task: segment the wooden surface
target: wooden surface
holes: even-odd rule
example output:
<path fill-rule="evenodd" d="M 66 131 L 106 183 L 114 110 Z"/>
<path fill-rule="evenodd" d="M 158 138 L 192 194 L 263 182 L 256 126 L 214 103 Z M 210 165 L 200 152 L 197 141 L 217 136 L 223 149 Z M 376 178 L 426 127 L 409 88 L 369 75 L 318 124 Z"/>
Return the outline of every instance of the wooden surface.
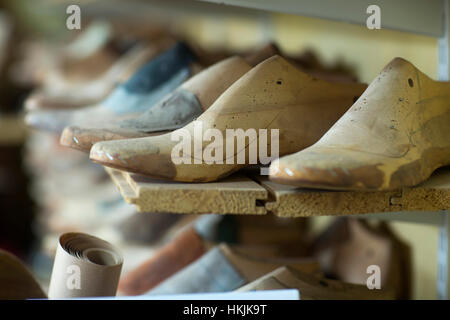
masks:
<path fill-rule="evenodd" d="M 354 100 L 363 93 L 368 85 L 357 83 L 330 82 L 315 78 L 300 70 L 280 56 L 275 55 L 256 66 L 235 82 L 204 112 L 194 121 L 187 124 L 174 135 L 169 133 L 143 138 L 97 142 L 90 150 L 90 159 L 95 162 L 107 166 L 152 177 L 181 182 L 217 182 L 242 168 L 253 160 L 265 163 L 270 159 L 264 159 L 262 151 L 257 152 L 258 142 L 269 149 L 273 136 L 263 141 L 257 132 L 264 130 L 272 135 L 273 130 L 278 133 L 279 141 L 278 154 L 282 156 L 301 150 L 317 141 L 347 110 Z M 211 144 L 210 139 L 202 139 L 211 132 L 215 142 Z M 251 143 L 246 143 L 241 139 L 246 135 Z M 175 161 L 173 155 L 181 157 Z M 236 130 L 231 136 L 229 130 Z M 181 142 L 176 141 L 182 137 Z"/>
<path fill-rule="evenodd" d="M 413 211 L 437 211 L 450 209 L 450 166 L 438 170 L 426 181 L 419 186 L 395 191 L 360 192 L 356 191 L 333 191 L 304 189 L 291 186 L 278 184 L 268 180 L 267 176 L 258 178 L 262 186 L 268 189 L 270 194 L 274 196 L 274 201 L 266 203 L 265 208 L 278 216 L 289 217 L 301 217 L 327 215 L 343 215 L 388 212 Z"/>
<path fill-rule="evenodd" d="M 294 269 L 290 267 L 281 267 L 238 289 L 237 291 L 252 291 L 286 289 L 296 289 L 300 291 L 300 300 L 389 300 L 396 299 L 393 290 L 384 288 L 381 290 L 369 290 L 366 285 L 346 283 L 336 280 L 329 279 L 308 274 Z"/>
<path fill-rule="evenodd" d="M 266 212 L 262 201 L 267 199 L 268 195 L 267 191 L 257 183 L 242 175 L 234 175 L 219 182 L 211 183 L 185 183 L 157 180 L 129 173 L 107 168 L 107 172 L 109 173 L 127 202 L 135 204 L 139 212 L 160 212 L 197 214 L 204 213 L 237 214 L 265 214 Z"/>
<path fill-rule="evenodd" d="M 137 206 L 138 210 L 142 212 L 165 212 L 191 214 L 208 213 L 235 214 L 262 214 L 271 213 L 283 217 L 301 217 L 331 215 L 348 215 L 387 212 L 416 211 L 431 211 L 450 210 L 450 166 L 438 170 L 425 182 L 416 187 L 393 191 L 371 192 L 345 191 L 332 191 L 305 189 L 279 184 L 269 181 L 267 177 L 254 175 L 251 179 L 242 174 L 237 174 L 221 181 L 212 183 L 185 183 L 157 180 L 117 170 L 106 168 L 126 201 Z"/>
<path fill-rule="evenodd" d="M 367 89 L 353 104 L 338 121 L 334 123 L 318 141 L 306 148 L 273 161 L 269 170 L 272 181 L 299 187 L 319 189 L 371 191 L 387 191 L 400 189 L 404 186 L 415 186 L 427 180 L 435 169 L 450 164 L 450 82 L 441 82 L 432 80 L 408 61 L 401 58 L 394 58 L 371 83 Z"/>

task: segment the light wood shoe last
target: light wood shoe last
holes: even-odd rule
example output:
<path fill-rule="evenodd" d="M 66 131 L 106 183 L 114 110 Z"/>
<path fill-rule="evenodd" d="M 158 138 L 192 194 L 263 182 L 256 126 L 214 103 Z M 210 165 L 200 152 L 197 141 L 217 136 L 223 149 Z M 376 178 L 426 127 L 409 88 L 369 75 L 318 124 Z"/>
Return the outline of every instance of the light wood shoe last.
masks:
<path fill-rule="evenodd" d="M 120 122 L 116 124 L 102 127 L 93 127 L 71 126 L 64 129 L 60 141 L 62 145 L 83 151 L 89 152 L 93 144 L 100 141 L 104 141 L 126 139 L 158 135 L 183 127 L 199 116 L 213 104 L 215 100 L 235 82 L 257 64 L 277 53 L 277 48 L 269 44 L 243 57 L 236 56 L 225 59 L 211 66 L 192 77 L 145 112 L 135 118 Z"/>
<path fill-rule="evenodd" d="M 237 170 L 248 165 L 249 161 L 245 159 L 244 164 L 238 163 L 237 159 L 246 156 L 250 143 L 238 149 L 236 145 L 232 155 L 226 153 L 226 129 L 255 130 L 258 135 L 260 129 L 265 129 L 269 132 L 273 129 L 279 129 L 279 155 L 285 155 L 305 148 L 316 142 L 347 110 L 366 88 L 365 84 L 349 83 L 333 83 L 317 79 L 297 69 L 280 56 L 274 56 L 259 64 L 237 81 L 216 100 L 213 105 L 198 118 L 196 122 L 192 122 L 186 126 L 171 133 L 153 137 L 101 142 L 95 144 L 90 153 L 91 160 L 106 166 L 147 175 L 152 177 L 187 182 L 203 182 L 214 181 L 227 176 Z M 222 146 L 223 158 L 210 164 L 203 160 L 199 165 L 194 153 L 182 155 L 191 161 L 178 164 L 174 163 L 171 157 L 173 148 L 180 143 L 172 139 L 172 135 L 189 135 L 191 139 L 191 151 L 200 144 L 202 154 L 211 142 L 202 139 L 207 129 L 218 129 L 223 137 Z M 202 130 L 199 134 L 196 124 L 202 124 Z M 253 146 L 257 139 L 251 142 Z M 267 149 L 271 149 L 268 142 Z M 272 141 L 268 136 L 267 141 Z"/>
<path fill-rule="evenodd" d="M 406 60 L 397 58 L 387 65 L 358 100 L 317 143 L 306 149 L 273 162 L 270 169 L 270 178 L 276 182 L 303 187 L 345 190 L 390 190 L 417 185 L 427 179 L 435 169 L 450 164 L 450 83 L 433 81 Z"/>

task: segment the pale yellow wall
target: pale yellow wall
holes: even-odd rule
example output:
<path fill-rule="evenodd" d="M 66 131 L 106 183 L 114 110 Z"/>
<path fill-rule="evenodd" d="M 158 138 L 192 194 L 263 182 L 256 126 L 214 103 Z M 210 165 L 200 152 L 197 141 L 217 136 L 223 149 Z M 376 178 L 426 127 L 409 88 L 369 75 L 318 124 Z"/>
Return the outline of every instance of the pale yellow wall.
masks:
<path fill-rule="evenodd" d="M 210 48 L 219 48 L 224 47 L 236 50 L 247 50 L 272 38 L 277 42 L 282 50 L 289 54 L 296 54 L 307 48 L 314 49 L 324 62 L 330 64 L 340 60 L 355 67 L 361 81 L 370 82 L 390 60 L 397 56 L 408 59 L 429 76 L 436 79 L 437 75 L 437 42 L 434 38 L 387 30 L 369 30 L 362 26 L 283 14 L 274 14 L 268 18 L 218 17 L 211 18 L 197 17 L 186 20 L 180 30 L 190 38 Z M 392 223 L 393 228 L 401 238 L 408 242 L 412 246 L 413 272 L 413 298 L 420 299 L 436 299 L 437 244 L 438 234 L 437 227 L 406 223 Z M 322 228 L 329 222 L 329 218 L 313 218 L 314 224 L 317 230 Z"/>
<path fill-rule="evenodd" d="M 309 47 L 315 49 L 326 62 L 341 60 L 356 67 L 362 81 L 370 82 L 393 57 L 399 56 L 411 61 L 421 70 L 433 78 L 437 78 L 437 40 L 434 38 L 387 30 L 370 30 L 365 27 L 351 24 L 280 14 L 274 16 L 273 23 L 276 35 L 280 42 L 280 46 L 288 52 L 294 52 L 300 48 Z"/>
<path fill-rule="evenodd" d="M 305 49 L 313 49 L 322 58 L 324 63 L 332 64 L 337 61 L 343 61 L 348 64 L 355 67 L 362 81 L 369 82 L 376 76 L 387 63 L 395 57 L 399 56 L 411 61 L 426 74 L 435 79 L 437 78 L 437 42 L 435 38 L 388 30 L 369 30 L 364 26 L 285 14 L 273 14 L 268 17 L 236 17 L 228 16 L 211 18 L 198 16 L 187 19 L 178 30 L 193 40 L 211 48 L 227 48 L 239 51 L 248 50 L 271 39 L 275 40 L 285 54 L 296 54 Z"/>
<path fill-rule="evenodd" d="M 436 299 L 437 259 L 438 228 L 436 227 L 417 224 L 395 222 L 391 224 L 399 236 L 410 244 L 412 248 L 413 272 L 413 298 L 418 299 Z"/>

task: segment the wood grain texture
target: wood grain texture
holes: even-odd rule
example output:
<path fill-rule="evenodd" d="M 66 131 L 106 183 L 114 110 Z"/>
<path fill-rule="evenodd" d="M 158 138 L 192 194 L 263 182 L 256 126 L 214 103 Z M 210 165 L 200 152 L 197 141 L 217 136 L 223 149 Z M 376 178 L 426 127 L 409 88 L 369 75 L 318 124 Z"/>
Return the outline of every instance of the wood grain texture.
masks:
<path fill-rule="evenodd" d="M 353 102 L 363 93 L 367 86 L 359 83 L 330 82 L 315 78 L 301 71 L 280 56 L 274 56 L 259 64 L 235 82 L 199 117 L 185 126 L 170 133 L 156 136 L 132 139 L 97 142 L 90 150 L 90 159 L 95 162 L 107 166 L 156 178 L 182 182 L 205 182 L 218 181 L 240 169 L 254 163 L 265 163 L 264 154 L 261 150 L 270 150 L 273 156 L 272 139 L 259 130 L 271 135 L 273 131 L 278 133 L 279 139 L 277 149 L 280 156 L 293 153 L 312 145 L 346 112 Z"/>
<path fill-rule="evenodd" d="M 157 180 L 108 168 L 107 171 L 115 182 L 126 201 L 136 205 L 139 212 L 163 212 L 193 214 L 209 213 L 230 214 L 265 214 L 266 210 L 261 202 L 267 199 L 269 193 L 265 189 L 255 182 L 248 178 L 238 174 L 223 180 L 217 183 L 182 183 Z"/>
<path fill-rule="evenodd" d="M 242 174 L 236 174 L 220 182 L 208 183 L 185 183 L 157 180 L 113 169 L 106 168 L 126 201 L 137 206 L 139 212 L 164 212 L 190 214 L 210 213 L 231 214 L 261 214 L 272 213 L 281 217 L 300 217 L 332 215 L 336 216 L 388 212 L 415 211 L 431 211 L 450 210 L 450 167 L 444 167 L 436 171 L 428 180 L 416 187 L 404 188 L 400 190 L 371 192 L 349 191 L 332 191 L 297 188 L 293 186 L 279 184 L 269 180 L 267 176 L 252 175 L 252 179 Z"/>
<path fill-rule="evenodd" d="M 273 195 L 274 201 L 265 203 L 266 209 L 279 216 L 286 217 L 300 217 L 330 215 L 348 215 L 369 213 L 411 211 L 437 211 L 450 209 L 450 166 L 438 170 L 426 181 L 418 186 L 399 190 L 370 192 L 352 191 L 337 191 L 317 190 L 298 188 L 269 181 L 267 177 L 257 177 L 261 184 Z"/>

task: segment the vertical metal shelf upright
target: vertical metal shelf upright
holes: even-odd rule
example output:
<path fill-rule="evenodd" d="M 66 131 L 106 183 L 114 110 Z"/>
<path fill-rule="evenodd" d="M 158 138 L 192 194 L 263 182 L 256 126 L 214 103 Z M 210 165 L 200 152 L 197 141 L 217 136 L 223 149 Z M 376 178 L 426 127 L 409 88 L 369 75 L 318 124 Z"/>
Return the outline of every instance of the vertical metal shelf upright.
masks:
<path fill-rule="evenodd" d="M 440 299 L 450 299 L 450 294 L 449 290 L 450 284 L 450 251 L 449 253 L 450 245 L 450 218 L 448 214 L 445 214 L 440 228 L 438 250 L 438 261 L 437 290 Z M 439 40 L 439 79 L 445 81 L 450 81 L 450 0 L 443 0 L 442 34 Z"/>

